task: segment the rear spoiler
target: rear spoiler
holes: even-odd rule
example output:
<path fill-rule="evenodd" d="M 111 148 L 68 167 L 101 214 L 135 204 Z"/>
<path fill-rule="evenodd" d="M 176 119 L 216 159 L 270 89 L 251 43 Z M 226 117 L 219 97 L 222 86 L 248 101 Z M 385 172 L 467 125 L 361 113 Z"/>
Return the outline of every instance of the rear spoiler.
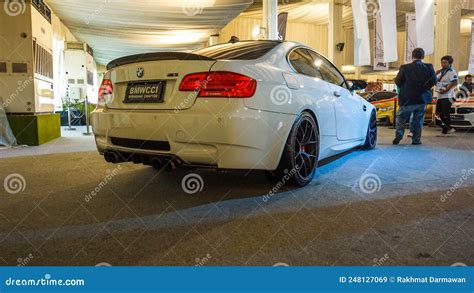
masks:
<path fill-rule="evenodd" d="M 215 59 L 191 53 L 179 52 L 157 52 L 153 53 L 138 54 L 124 57 L 116 59 L 107 64 L 106 69 L 109 70 L 119 66 L 141 62 L 153 61 L 166 60 L 192 60 L 211 61 L 215 61 Z"/>

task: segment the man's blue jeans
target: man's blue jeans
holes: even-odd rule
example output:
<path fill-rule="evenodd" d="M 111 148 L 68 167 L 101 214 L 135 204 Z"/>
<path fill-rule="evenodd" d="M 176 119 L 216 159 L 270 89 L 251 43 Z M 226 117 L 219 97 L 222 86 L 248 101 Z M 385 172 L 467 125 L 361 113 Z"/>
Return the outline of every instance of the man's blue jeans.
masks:
<path fill-rule="evenodd" d="M 401 106 L 397 112 L 396 135 L 396 139 L 401 140 L 404 136 L 406 123 L 410 122 L 410 129 L 413 133 L 413 137 L 412 139 L 414 143 L 420 143 L 425 115 L 426 111 L 426 104 L 421 104 L 419 105 L 415 105 Z"/>

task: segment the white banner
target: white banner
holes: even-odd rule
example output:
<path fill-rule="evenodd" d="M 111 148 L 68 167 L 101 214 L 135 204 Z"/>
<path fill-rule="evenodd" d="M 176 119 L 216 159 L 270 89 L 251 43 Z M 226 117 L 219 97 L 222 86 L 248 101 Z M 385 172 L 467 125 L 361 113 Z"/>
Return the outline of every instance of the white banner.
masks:
<path fill-rule="evenodd" d="M 380 27 L 383 32 L 382 36 L 383 38 L 384 53 L 383 56 L 383 62 L 387 63 L 392 62 L 397 62 L 398 60 L 397 35 L 396 4 L 395 0 L 379 0 L 380 5 L 381 25 Z"/>
<path fill-rule="evenodd" d="M 370 47 L 370 38 L 368 22 L 367 11 L 367 4 L 366 0 L 352 0 L 352 9 L 354 21 L 354 66 L 365 66 L 371 64 Z"/>
<path fill-rule="evenodd" d="M 381 14 L 380 12 L 376 12 L 375 14 L 375 18 L 374 29 L 375 35 L 374 58 L 374 70 L 377 71 L 381 71 L 388 70 L 389 68 L 389 63 L 384 62 L 384 44 Z"/>
<path fill-rule="evenodd" d="M 470 57 L 469 72 L 470 74 L 474 74 L 474 19 L 472 22 L 472 28 L 471 45 L 471 52 Z"/>
<path fill-rule="evenodd" d="M 415 0 L 416 23 L 417 41 L 417 46 L 424 49 L 426 55 L 430 55 L 434 53 L 434 0 Z"/>
<path fill-rule="evenodd" d="M 405 59 L 405 63 L 410 63 L 413 61 L 412 58 L 412 53 L 417 46 L 416 29 L 416 15 L 413 13 L 407 13 L 406 16 L 406 46 Z"/>

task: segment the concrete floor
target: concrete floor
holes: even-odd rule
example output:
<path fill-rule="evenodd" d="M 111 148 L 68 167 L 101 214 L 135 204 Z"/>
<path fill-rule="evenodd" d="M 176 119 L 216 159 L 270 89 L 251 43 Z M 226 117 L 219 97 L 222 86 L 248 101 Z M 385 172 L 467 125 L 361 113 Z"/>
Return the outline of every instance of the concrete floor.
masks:
<path fill-rule="evenodd" d="M 309 186 L 299 189 L 283 188 L 273 195 L 267 195 L 274 187 L 260 172 L 179 171 L 172 173 L 156 173 L 153 168 L 129 164 L 109 165 L 96 153 L 92 137 L 84 137 L 79 130 L 44 146 L 0 150 L 0 177 L 5 185 L 0 188 L 0 265 L 94 265 L 98 264 L 123 265 L 321 265 L 451 265 L 455 263 L 474 265 L 474 132 L 462 132 L 448 138 L 436 138 L 437 130 L 426 128 L 423 146 L 391 146 L 392 130 L 380 128 L 379 148 L 370 152 L 353 152 L 340 159 L 319 168 L 317 177 Z M 183 177 L 194 172 L 203 179 L 202 191 L 192 195 L 185 192 L 181 185 Z"/>

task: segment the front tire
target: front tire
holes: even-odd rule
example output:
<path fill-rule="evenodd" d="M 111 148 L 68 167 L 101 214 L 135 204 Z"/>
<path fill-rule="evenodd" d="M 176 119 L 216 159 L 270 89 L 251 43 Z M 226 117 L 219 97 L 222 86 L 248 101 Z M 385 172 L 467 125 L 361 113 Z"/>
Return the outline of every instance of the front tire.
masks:
<path fill-rule="evenodd" d="M 362 149 L 368 150 L 372 150 L 376 148 L 377 142 L 377 122 L 376 113 L 372 112 L 368 127 L 368 129 L 366 139 Z"/>
<path fill-rule="evenodd" d="M 317 125 L 312 115 L 307 112 L 303 112 L 298 118 L 294 124 L 287 140 L 278 168 L 274 171 L 266 172 L 267 177 L 274 182 L 279 182 L 283 184 L 288 183 L 299 187 L 303 187 L 312 181 L 316 172 L 319 155 L 319 133 Z"/>

